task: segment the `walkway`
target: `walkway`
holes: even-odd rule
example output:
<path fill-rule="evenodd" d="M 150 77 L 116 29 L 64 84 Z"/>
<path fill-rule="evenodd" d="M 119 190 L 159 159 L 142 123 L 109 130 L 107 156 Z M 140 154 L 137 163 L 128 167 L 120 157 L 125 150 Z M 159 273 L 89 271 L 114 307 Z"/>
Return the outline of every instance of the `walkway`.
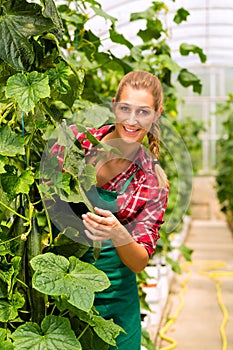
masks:
<path fill-rule="evenodd" d="M 196 350 L 233 350 L 233 235 L 228 226 L 223 215 L 220 210 L 215 191 L 213 178 L 205 177 L 197 177 L 194 181 L 193 195 L 192 200 L 192 219 L 190 229 L 185 244 L 194 250 L 193 256 L 193 264 L 185 266 L 188 268 L 181 276 L 176 276 L 171 286 L 171 290 L 166 307 L 164 320 L 177 316 L 176 322 L 171 318 L 170 325 L 165 335 L 178 343 L 175 347 L 170 346 L 172 343 L 164 340 L 158 339 L 157 349 Z M 200 269 L 210 268 L 213 271 L 224 271 L 224 273 L 217 277 L 222 283 L 220 291 L 217 295 L 222 296 L 222 302 L 226 309 L 223 314 L 218 304 L 216 288 L 216 282 L 210 278 L 209 269 L 205 275 L 200 274 Z M 228 321 L 223 328 L 226 338 L 223 340 L 220 334 L 220 326 L 228 315 Z"/>

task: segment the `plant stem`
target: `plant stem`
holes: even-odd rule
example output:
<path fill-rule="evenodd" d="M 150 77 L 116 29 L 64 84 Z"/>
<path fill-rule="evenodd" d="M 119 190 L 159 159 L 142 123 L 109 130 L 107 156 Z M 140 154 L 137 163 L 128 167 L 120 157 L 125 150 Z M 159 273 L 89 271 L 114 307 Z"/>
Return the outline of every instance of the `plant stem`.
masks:
<path fill-rule="evenodd" d="M 43 205 L 43 209 L 44 208 L 47 221 L 49 230 L 49 233 L 48 234 L 50 243 L 51 245 L 53 237 L 52 232 L 52 227 L 49 215 L 45 204 L 43 199 L 43 195 L 39 187 L 38 183 L 36 183 L 37 188 L 40 195 L 41 200 Z"/>
<path fill-rule="evenodd" d="M 7 240 L 8 241 L 4 241 L 0 243 L 0 245 L 3 245 L 17 239 L 21 237 L 23 235 L 21 234 L 17 236 Z"/>
<path fill-rule="evenodd" d="M 0 205 L 4 206 L 4 207 L 16 215 L 22 218 L 23 220 L 28 221 L 28 218 L 27 218 L 22 215 L 18 213 L 13 209 L 8 206 L 1 201 L 0 200 Z"/>
<path fill-rule="evenodd" d="M 77 338 L 79 340 L 87 330 L 89 327 L 89 326 L 88 324 Z"/>

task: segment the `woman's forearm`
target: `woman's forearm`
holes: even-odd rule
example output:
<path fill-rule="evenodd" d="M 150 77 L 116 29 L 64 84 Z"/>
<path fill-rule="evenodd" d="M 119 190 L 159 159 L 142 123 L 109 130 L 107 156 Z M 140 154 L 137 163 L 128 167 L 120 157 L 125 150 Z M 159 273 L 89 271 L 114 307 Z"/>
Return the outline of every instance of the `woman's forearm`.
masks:
<path fill-rule="evenodd" d="M 129 243 L 124 245 L 117 246 L 115 247 L 120 258 L 125 265 L 131 270 L 136 273 L 138 273 L 142 271 L 147 265 L 149 260 L 149 256 L 147 251 L 143 246 L 139 244 L 135 241 L 133 241 Z"/>

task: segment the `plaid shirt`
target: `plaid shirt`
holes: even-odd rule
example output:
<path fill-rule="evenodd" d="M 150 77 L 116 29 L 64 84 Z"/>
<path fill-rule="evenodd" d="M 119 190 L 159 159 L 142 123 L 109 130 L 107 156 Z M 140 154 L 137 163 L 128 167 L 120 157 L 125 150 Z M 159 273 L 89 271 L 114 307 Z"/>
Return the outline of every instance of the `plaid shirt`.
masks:
<path fill-rule="evenodd" d="M 117 201 L 118 209 L 117 216 L 120 222 L 125 226 L 136 242 L 144 246 L 150 257 L 156 249 L 156 243 L 160 236 L 158 231 L 163 222 L 163 218 L 167 204 L 168 192 L 168 187 L 162 189 L 158 185 L 158 180 L 154 170 L 153 160 L 153 156 L 146 151 L 143 146 L 140 146 L 135 158 L 128 168 L 112 179 L 102 187 L 107 190 L 119 192 L 128 178 L 134 173 L 136 173 L 124 193 L 118 194 Z M 74 125 L 71 127 L 75 136 L 81 143 L 87 155 L 94 146 L 91 142 L 87 140 L 84 133 L 79 133 Z M 87 129 L 100 141 L 113 127 L 111 124 L 98 129 Z"/>

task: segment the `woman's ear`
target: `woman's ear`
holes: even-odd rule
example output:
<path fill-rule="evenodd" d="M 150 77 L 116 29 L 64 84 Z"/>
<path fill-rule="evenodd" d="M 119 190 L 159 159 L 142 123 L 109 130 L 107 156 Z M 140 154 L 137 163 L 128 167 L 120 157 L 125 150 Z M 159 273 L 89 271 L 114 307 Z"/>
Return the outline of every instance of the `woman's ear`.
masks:
<path fill-rule="evenodd" d="M 159 108 L 157 114 L 158 112 L 158 119 L 160 117 L 163 111 L 163 107 L 162 104 Z"/>
<path fill-rule="evenodd" d="M 112 110 L 115 114 L 115 98 L 113 98 L 112 101 Z"/>
<path fill-rule="evenodd" d="M 159 119 L 163 111 L 163 107 L 161 105 L 158 110 L 155 114 L 154 120 L 155 124 Z"/>

